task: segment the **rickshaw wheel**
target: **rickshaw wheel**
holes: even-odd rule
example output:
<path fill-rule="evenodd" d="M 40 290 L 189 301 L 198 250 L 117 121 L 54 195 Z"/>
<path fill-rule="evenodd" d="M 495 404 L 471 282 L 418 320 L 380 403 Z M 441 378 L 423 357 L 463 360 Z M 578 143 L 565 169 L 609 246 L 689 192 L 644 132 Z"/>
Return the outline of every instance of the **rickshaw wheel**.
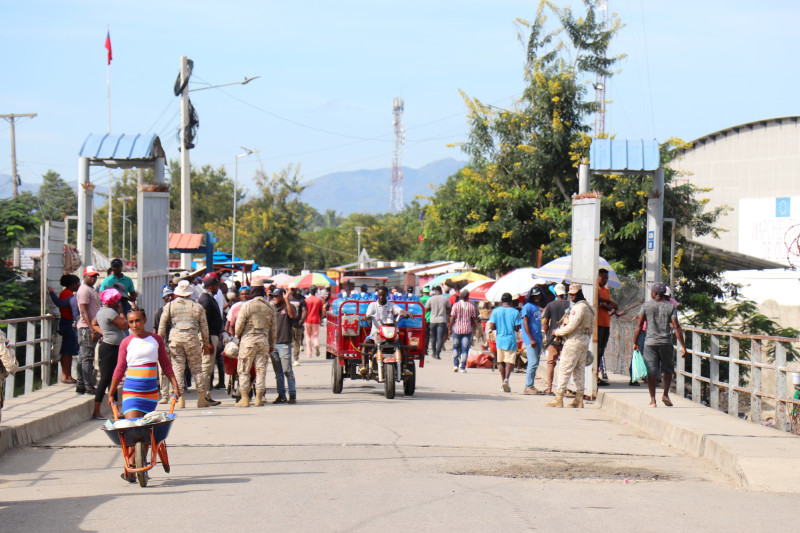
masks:
<path fill-rule="evenodd" d="M 396 366 L 393 362 L 388 364 L 384 364 L 384 373 L 385 397 L 388 399 L 393 399 L 395 396 L 395 382 Z"/>
<path fill-rule="evenodd" d="M 144 447 L 142 442 L 137 442 L 135 446 L 135 467 L 138 469 L 143 468 L 144 464 Z M 146 487 L 147 483 L 147 477 L 145 471 L 140 471 L 135 473 L 140 487 Z"/>
<path fill-rule="evenodd" d="M 332 359 L 332 392 L 335 394 L 341 394 L 343 387 L 343 367 L 339 363 L 339 359 Z"/>
<path fill-rule="evenodd" d="M 406 378 L 404 382 L 404 396 L 413 396 L 415 392 L 416 372 L 416 366 L 413 359 L 408 362 L 408 370 L 413 374 Z"/>

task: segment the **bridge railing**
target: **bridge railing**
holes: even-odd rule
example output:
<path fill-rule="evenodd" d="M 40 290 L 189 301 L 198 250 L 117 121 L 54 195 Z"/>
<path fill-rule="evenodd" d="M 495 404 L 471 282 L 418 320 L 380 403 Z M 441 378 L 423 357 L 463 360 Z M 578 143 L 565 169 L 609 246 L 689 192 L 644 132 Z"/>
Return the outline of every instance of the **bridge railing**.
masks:
<path fill-rule="evenodd" d="M 793 358 L 800 348 L 800 339 L 724 332 L 691 327 L 683 327 L 688 355 L 682 359 L 676 344 L 676 387 L 678 392 L 698 403 L 703 403 L 716 410 L 721 410 L 738 417 L 748 418 L 755 423 L 763 424 L 765 411 L 774 409 L 774 426 L 783 431 L 800 432 L 798 425 L 800 401 L 793 399 L 794 389 L 790 375 L 800 370 L 797 366 L 787 367 L 788 359 Z M 687 383 L 691 390 L 687 396 Z"/>
<path fill-rule="evenodd" d="M 687 351 L 686 359 L 680 357 L 679 346 L 675 345 L 676 369 L 675 384 L 677 393 L 698 403 L 756 423 L 769 425 L 800 435 L 800 401 L 793 399 L 794 389 L 790 374 L 800 371 L 800 339 L 733 333 L 683 326 Z M 636 316 L 612 317 L 610 337 L 605 354 L 606 370 L 622 375 L 630 376 L 630 364 L 636 321 Z"/>
<path fill-rule="evenodd" d="M 54 328 L 57 319 L 51 315 L 0 320 L 0 325 L 6 326 L 6 335 L 11 347 L 15 352 L 19 366 L 16 373 L 6 378 L 0 385 L 0 393 L 7 400 L 53 384 L 57 381 L 58 358 L 53 358 L 52 344 Z"/>

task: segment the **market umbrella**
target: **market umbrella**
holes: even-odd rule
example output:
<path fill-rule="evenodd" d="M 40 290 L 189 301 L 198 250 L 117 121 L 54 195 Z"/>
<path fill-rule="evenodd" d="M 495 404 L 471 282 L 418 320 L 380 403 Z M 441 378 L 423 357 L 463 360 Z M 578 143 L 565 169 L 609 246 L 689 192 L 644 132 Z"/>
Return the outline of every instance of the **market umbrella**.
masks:
<path fill-rule="evenodd" d="M 288 282 L 287 285 L 292 284 L 296 284 L 298 288 L 308 288 L 312 286 L 335 286 L 336 282 L 323 273 L 314 273 L 299 276 Z"/>
<path fill-rule="evenodd" d="M 535 285 L 546 285 L 548 281 L 538 277 L 536 268 L 519 268 L 498 279 L 495 283 L 486 293 L 486 300 L 496 302 L 500 300 L 503 293 L 510 293 L 514 299 L 525 294 Z"/>
<path fill-rule="evenodd" d="M 271 277 L 275 285 L 282 288 L 286 288 L 289 282 L 296 278 L 295 277 L 285 273 L 281 273 Z M 254 275 L 251 279 L 257 279 L 259 276 Z"/>
<path fill-rule="evenodd" d="M 571 279 L 571 255 L 567 255 L 553 260 L 538 269 L 538 277 L 546 280 L 559 282 L 565 279 L 568 283 Z M 607 286 L 610 288 L 621 288 L 621 283 L 618 276 L 613 270 L 607 260 L 601 257 L 599 259 L 599 267 L 607 269 L 610 277 Z"/>
<path fill-rule="evenodd" d="M 451 272 L 438 275 L 433 278 L 423 286 L 426 287 L 432 288 L 441 285 L 454 276 L 458 275 L 458 273 Z"/>
<path fill-rule="evenodd" d="M 487 301 L 486 292 L 495 284 L 495 280 L 489 278 L 487 279 L 473 281 L 461 289 L 469 292 L 469 299 Z"/>
<path fill-rule="evenodd" d="M 473 271 L 465 272 L 453 275 L 449 278 L 448 277 L 449 281 L 455 282 L 464 281 L 473 282 L 492 279 L 487 276 L 478 273 Z"/>

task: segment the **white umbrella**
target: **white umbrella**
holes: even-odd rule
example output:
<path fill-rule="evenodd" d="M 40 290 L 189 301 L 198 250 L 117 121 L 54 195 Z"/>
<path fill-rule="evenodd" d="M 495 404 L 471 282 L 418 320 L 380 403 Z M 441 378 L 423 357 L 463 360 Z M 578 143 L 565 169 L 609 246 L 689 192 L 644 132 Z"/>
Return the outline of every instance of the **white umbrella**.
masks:
<path fill-rule="evenodd" d="M 543 279 L 556 282 L 560 282 L 565 279 L 568 283 L 571 279 L 571 255 L 567 255 L 553 260 L 538 269 L 538 276 Z M 621 288 L 621 283 L 618 276 L 613 270 L 607 260 L 601 257 L 598 262 L 600 267 L 608 270 L 609 276 L 609 280 L 607 286 L 610 288 Z"/>
<path fill-rule="evenodd" d="M 546 285 L 548 281 L 538 277 L 536 268 L 519 268 L 498 279 L 495 283 L 486 293 L 487 300 L 495 302 L 500 301 L 503 293 L 510 293 L 514 299 L 526 293 L 535 285 Z"/>

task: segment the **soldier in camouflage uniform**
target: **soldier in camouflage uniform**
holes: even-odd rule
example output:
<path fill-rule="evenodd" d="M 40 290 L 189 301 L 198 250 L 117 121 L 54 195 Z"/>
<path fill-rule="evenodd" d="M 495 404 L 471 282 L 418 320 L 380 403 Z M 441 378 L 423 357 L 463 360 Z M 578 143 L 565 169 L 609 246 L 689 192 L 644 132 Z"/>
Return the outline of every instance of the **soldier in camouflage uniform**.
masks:
<path fill-rule="evenodd" d="M 14 374 L 18 367 L 16 356 L 13 349 L 10 346 L 4 333 L 0 329 L 0 420 L 2 420 L 2 411 L 3 401 L 5 394 L 5 385 L 6 377 L 12 374 Z M 11 385 L 13 388 L 13 380 Z"/>
<path fill-rule="evenodd" d="M 565 339 L 559 361 L 558 384 L 554 400 L 545 405 L 552 407 L 563 407 L 563 399 L 569 379 L 573 378 L 576 388 L 575 398 L 570 407 L 583 408 L 584 379 L 587 354 L 589 350 L 594 320 L 594 310 L 585 299 L 580 284 L 571 284 L 569 291 L 569 295 L 573 304 L 568 316 L 568 322 L 557 329 L 554 334 Z"/>
<path fill-rule="evenodd" d="M 165 306 L 160 321 L 158 333 L 161 337 L 169 340 L 169 352 L 176 379 L 182 388 L 177 407 L 183 408 L 185 404 L 184 400 L 185 394 L 184 370 L 187 364 L 195 379 L 198 397 L 197 407 L 208 407 L 212 405 L 206 398 L 207 390 L 207 381 L 202 371 L 202 359 L 204 350 L 208 351 L 212 349 L 210 341 L 206 316 L 203 307 L 190 299 L 194 291 L 187 280 L 181 280 L 174 291 L 176 298 Z"/>
<path fill-rule="evenodd" d="M 240 339 L 239 348 L 239 358 L 237 368 L 241 398 L 235 405 L 239 407 L 249 407 L 249 395 L 251 387 L 250 378 L 250 372 L 254 362 L 256 370 L 256 397 L 253 406 L 262 406 L 265 392 L 266 364 L 270 354 L 274 348 L 277 331 L 277 325 L 274 308 L 265 298 L 264 281 L 257 279 L 252 282 L 251 287 L 252 299 L 242 305 L 235 323 L 235 335 Z"/>

